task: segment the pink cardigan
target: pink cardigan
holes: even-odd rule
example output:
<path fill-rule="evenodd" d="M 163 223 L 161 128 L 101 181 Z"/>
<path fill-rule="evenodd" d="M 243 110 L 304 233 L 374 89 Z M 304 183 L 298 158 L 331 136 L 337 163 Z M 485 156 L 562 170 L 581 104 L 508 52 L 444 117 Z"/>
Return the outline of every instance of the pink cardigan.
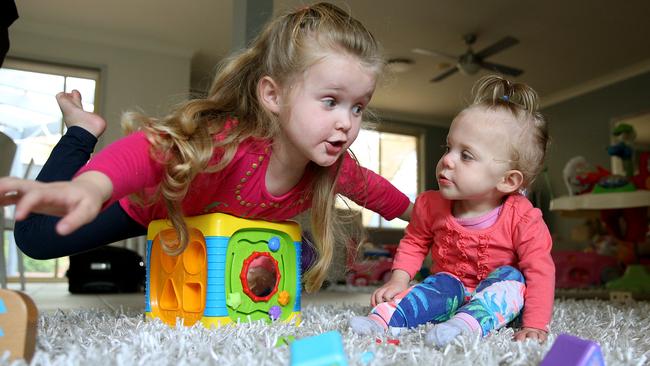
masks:
<path fill-rule="evenodd" d="M 240 143 L 232 161 L 223 169 L 217 172 L 199 174 L 192 182 L 182 205 L 183 215 L 190 216 L 215 212 L 227 213 L 240 217 L 279 221 L 289 219 L 311 207 L 311 185 L 314 167 L 308 166 L 300 182 L 288 192 L 280 196 L 274 196 L 266 190 L 265 177 L 271 150 L 269 141 L 250 138 Z M 107 175 L 113 184 L 113 195 L 104 207 L 118 200 L 129 216 L 145 227 L 150 221 L 166 217 L 167 209 L 162 201 L 144 207 L 132 201 L 129 194 L 145 189 L 145 193 L 154 194 L 163 174 L 163 166 L 150 158 L 150 144 L 143 132 L 136 132 L 113 143 L 97 154 L 76 175 L 89 171 L 99 171 Z M 347 153 L 337 183 L 337 191 L 361 205 L 382 215 L 385 219 L 390 220 L 402 214 L 410 203 L 410 199 L 382 177 L 358 165 Z M 210 164 L 218 162 L 223 153 L 216 150 Z"/>
<path fill-rule="evenodd" d="M 448 272 L 459 277 L 470 292 L 498 266 L 509 265 L 518 268 L 523 274 L 526 281 L 526 288 L 523 319 L 523 326 L 539 329 L 547 330 L 551 319 L 554 296 L 555 268 L 550 254 L 552 243 L 550 233 L 542 218 L 541 211 L 533 207 L 526 197 L 519 195 L 512 195 L 508 197 L 496 222 L 486 229 L 470 230 L 461 226 L 452 215 L 452 202 L 442 197 L 438 191 L 426 191 L 417 198 L 411 220 L 396 252 L 393 268 L 406 271 L 412 278 L 419 269 L 426 255 L 430 252 L 433 260 L 431 273 Z"/>

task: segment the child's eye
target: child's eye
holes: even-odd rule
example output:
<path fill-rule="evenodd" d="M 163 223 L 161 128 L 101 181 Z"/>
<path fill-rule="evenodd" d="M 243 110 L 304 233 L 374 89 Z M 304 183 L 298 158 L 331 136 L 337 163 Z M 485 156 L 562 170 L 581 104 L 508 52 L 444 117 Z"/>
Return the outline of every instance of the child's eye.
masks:
<path fill-rule="evenodd" d="M 361 115 L 364 109 L 362 105 L 355 105 L 352 110 L 354 114 Z"/>
<path fill-rule="evenodd" d="M 445 154 L 449 152 L 450 151 L 450 147 L 448 145 L 442 144 L 444 145 L 440 145 L 441 149 L 443 150 Z"/>
<path fill-rule="evenodd" d="M 463 151 L 461 154 L 461 159 L 467 161 L 474 160 L 473 156 L 468 152 L 467 151 Z"/>
<path fill-rule="evenodd" d="M 327 99 L 323 99 L 323 102 L 326 107 L 331 108 L 335 107 L 336 105 L 337 104 L 335 99 L 331 98 L 325 98 Z"/>

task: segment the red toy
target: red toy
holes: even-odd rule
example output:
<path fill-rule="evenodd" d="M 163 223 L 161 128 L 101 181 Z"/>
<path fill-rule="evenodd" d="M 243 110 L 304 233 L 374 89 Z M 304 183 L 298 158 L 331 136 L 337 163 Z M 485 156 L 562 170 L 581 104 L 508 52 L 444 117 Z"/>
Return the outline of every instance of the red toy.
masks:
<path fill-rule="evenodd" d="M 590 192 L 597 183 L 602 179 L 612 174 L 606 169 L 601 166 L 597 166 L 597 171 L 593 172 L 587 172 L 582 174 L 575 177 L 580 184 L 588 187 L 585 192 L 581 193 L 586 193 Z"/>
<path fill-rule="evenodd" d="M 385 245 L 381 248 L 376 248 L 368 249 L 363 252 L 363 259 L 360 261 L 354 261 L 356 256 L 352 255 L 348 255 L 347 273 L 346 280 L 347 284 L 357 286 L 365 286 L 375 284 L 382 284 L 389 280 L 392 272 L 393 259 L 397 246 L 395 245 Z"/>
<path fill-rule="evenodd" d="M 389 338 L 387 339 L 386 340 L 386 344 L 388 344 L 398 346 L 400 345 L 400 343 L 399 339 L 393 339 Z M 382 339 L 378 338 L 376 338 L 374 343 L 381 344 L 383 343 Z"/>
<path fill-rule="evenodd" d="M 594 286 L 601 286 L 606 282 L 621 275 L 621 269 L 616 258 L 602 255 L 593 252 L 571 251 L 554 251 L 552 254 L 556 269 L 556 288 L 582 288 Z"/>
<path fill-rule="evenodd" d="M 650 183 L 649 162 L 650 152 L 644 152 L 639 154 L 639 173 L 632 178 L 635 185 L 638 189 L 650 190 Z"/>

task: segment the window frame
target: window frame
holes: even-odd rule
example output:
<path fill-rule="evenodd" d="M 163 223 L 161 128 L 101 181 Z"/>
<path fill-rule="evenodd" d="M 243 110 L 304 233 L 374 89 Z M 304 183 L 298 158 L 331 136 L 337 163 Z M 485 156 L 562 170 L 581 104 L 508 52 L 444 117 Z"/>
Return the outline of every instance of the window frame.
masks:
<path fill-rule="evenodd" d="M 98 114 L 101 109 L 100 91 L 102 86 L 103 70 L 98 67 L 90 67 L 82 65 L 71 65 L 41 60 L 11 56 L 7 56 L 3 63 L 2 68 L 60 76 L 64 78 L 63 86 L 63 90 L 67 89 L 67 81 L 69 77 L 78 78 L 91 79 L 95 81 L 94 98 L 93 104 L 94 108 L 93 112 Z M 26 282 L 62 282 L 66 281 L 65 275 L 59 276 L 60 258 L 55 258 L 53 273 L 46 277 L 25 277 Z M 5 217 L 5 227 L 0 227 L 1 235 L 5 235 L 6 232 L 12 232 L 14 219 Z M 19 282 L 19 277 L 14 275 L 10 276 L 6 276 L 8 282 Z M 65 125 L 61 117 L 59 130 L 62 135 L 65 131 Z M 17 252 L 17 261 L 24 261 L 24 254 Z M 5 255 L 5 260 L 10 259 Z M 14 244 L 10 240 L 9 244 Z"/>
<path fill-rule="evenodd" d="M 364 121 L 360 129 L 373 131 L 381 133 L 387 133 L 411 136 L 416 138 L 417 173 L 416 192 L 416 197 L 422 192 L 425 186 L 425 163 L 424 163 L 426 148 L 426 128 L 398 122 L 394 120 L 383 120 L 380 122 Z M 404 230 L 382 226 L 383 220 L 379 220 L 379 226 L 363 226 L 365 230 L 382 230 L 400 231 Z M 380 162 L 381 160 L 381 145 L 379 146 Z M 377 173 L 381 175 L 382 172 Z M 379 165 L 381 168 L 381 163 Z"/>

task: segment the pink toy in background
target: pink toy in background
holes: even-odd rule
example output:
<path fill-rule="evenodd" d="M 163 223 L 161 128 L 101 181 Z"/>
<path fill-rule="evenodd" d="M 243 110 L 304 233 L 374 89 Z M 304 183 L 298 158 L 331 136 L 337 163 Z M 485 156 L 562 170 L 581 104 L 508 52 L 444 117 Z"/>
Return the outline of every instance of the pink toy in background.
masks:
<path fill-rule="evenodd" d="M 356 261 L 356 257 L 353 253 L 349 253 L 348 257 L 346 283 L 349 285 L 360 286 L 366 286 L 376 284 L 382 284 L 389 280 L 392 272 L 393 258 L 398 245 L 384 245 L 381 247 L 372 246 L 364 248 L 362 253 L 363 259 Z"/>
<path fill-rule="evenodd" d="M 553 251 L 552 255 L 556 268 L 556 288 L 584 288 L 594 286 L 600 286 L 604 284 L 608 281 L 621 276 L 622 270 L 616 258 L 611 256 L 606 256 L 593 252 L 571 251 Z"/>

